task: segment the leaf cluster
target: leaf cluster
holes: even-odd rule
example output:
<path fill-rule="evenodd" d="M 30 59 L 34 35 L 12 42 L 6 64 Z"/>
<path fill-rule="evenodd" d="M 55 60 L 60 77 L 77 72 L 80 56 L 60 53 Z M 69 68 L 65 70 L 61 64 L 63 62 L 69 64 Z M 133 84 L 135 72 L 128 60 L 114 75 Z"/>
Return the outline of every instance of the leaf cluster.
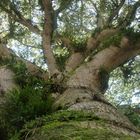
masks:
<path fill-rule="evenodd" d="M 103 48 L 109 47 L 110 45 L 119 46 L 122 36 L 119 32 L 118 34 L 116 34 L 107 39 L 103 41 Z"/>
<path fill-rule="evenodd" d="M 67 48 L 62 46 L 61 47 L 62 43 L 60 46 L 56 46 L 55 50 L 54 48 L 54 53 L 56 60 L 57 63 L 61 71 L 64 71 L 65 67 L 65 63 L 69 56 L 69 53 Z"/>
<path fill-rule="evenodd" d="M 120 110 L 124 113 L 135 126 L 140 127 L 140 114 L 134 110 L 139 110 L 139 106 L 136 106 L 132 107 L 128 105 L 124 106 L 126 105 L 122 106 L 124 105 L 120 106 Z"/>
<path fill-rule="evenodd" d="M 51 112 L 51 107 L 53 100 L 48 94 L 46 95 L 43 90 L 44 89 L 36 89 L 33 87 L 24 87 L 24 89 L 20 89 L 11 91 L 7 96 L 4 103 L 1 108 L 0 115 L 2 119 L 5 124 L 4 129 L 7 129 L 8 131 L 8 135 L 12 134 L 17 130 L 17 131 L 22 128 L 22 127 L 25 123 L 26 122 L 36 118 L 37 117 L 44 115 L 47 113 Z"/>

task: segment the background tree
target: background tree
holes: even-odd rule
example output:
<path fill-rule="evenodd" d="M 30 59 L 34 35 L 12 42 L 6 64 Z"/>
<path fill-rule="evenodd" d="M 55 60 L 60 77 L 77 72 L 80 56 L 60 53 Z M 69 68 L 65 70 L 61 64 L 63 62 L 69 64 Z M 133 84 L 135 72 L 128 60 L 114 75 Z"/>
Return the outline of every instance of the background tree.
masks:
<path fill-rule="evenodd" d="M 116 127 L 121 127 L 120 131 L 125 128 L 127 134 L 133 135 L 140 132 L 134 128 L 127 118 L 123 116 L 105 99 L 104 95 L 108 87 L 108 80 L 112 71 L 119 67 L 123 76 L 126 80 L 130 79 L 136 86 L 135 90 L 138 91 L 139 80 L 132 78 L 139 74 L 139 63 L 140 43 L 139 22 L 140 14 L 139 16 L 140 1 L 138 0 L 133 1 L 119 0 L 85 0 L 87 1 L 79 0 L 33 0 L 1 0 L 0 4 L 1 16 L 1 42 L 0 52 L 1 66 L 5 65 L 7 66 L 11 63 L 15 65 L 15 62 L 21 64 L 22 61 L 26 67 L 27 73 L 35 77 L 40 78 L 46 81 L 51 81 L 51 88 L 56 89 L 51 91 L 53 94 L 58 95 L 52 106 L 53 110 L 72 110 L 77 111 L 81 110 L 85 112 L 89 111 L 94 113 L 96 116 L 109 122 L 113 122 Z M 24 81 L 24 84 L 19 81 L 19 86 L 23 88 L 28 80 Z M 12 65 L 12 70 L 15 69 Z M 135 70 L 132 70 L 133 65 Z M 120 80 L 117 78 L 116 82 Z M 132 133 L 129 132 L 131 129 Z"/>

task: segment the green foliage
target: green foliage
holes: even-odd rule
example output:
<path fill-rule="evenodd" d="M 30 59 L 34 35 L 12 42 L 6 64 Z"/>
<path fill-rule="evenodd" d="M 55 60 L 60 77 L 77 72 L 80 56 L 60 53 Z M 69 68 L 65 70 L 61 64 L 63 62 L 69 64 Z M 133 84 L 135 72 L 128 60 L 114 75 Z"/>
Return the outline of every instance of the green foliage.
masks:
<path fill-rule="evenodd" d="M 140 127 L 140 115 L 134 112 L 135 111 L 128 110 L 125 114 L 134 125 Z"/>
<path fill-rule="evenodd" d="M 103 43 L 103 47 L 101 48 L 105 48 L 111 46 L 109 45 L 119 46 L 122 36 L 122 35 L 123 34 L 120 33 L 116 34 L 112 36 L 107 39 L 106 39 L 101 43 Z"/>
<path fill-rule="evenodd" d="M 64 47 L 64 48 L 61 46 L 57 46 L 54 51 L 55 56 L 57 64 L 58 64 L 61 71 L 63 71 L 65 68 L 65 63 L 68 57 L 69 57 L 69 53 L 67 49 L 67 48 Z"/>
<path fill-rule="evenodd" d="M 86 48 L 87 38 L 87 36 L 77 36 L 72 33 L 69 31 L 64 31 L 60 33 L 62 34 L 61 35 L 69 39 L 71 43 L 72 44 L 70 44 L 72 48 L 71 49 L 76 52 L 84 52 Z"/>
<path fill-rule="evenodd" d="M 18 132 L 17 132 L 13 135 L 12 136 L 10 139 L 11 140 L 19 140 L 20 137 Z"/>
<path fill-rule="evenodd" d="M 130 66 L 122 66 L 121 68 L 122 74 L 123 72 L 124 83 L 127 84 L 132 76 L 134 75 L 133 68 Z"/>
<path fill-rule="evenodd" d="M 121 105 L 122 104 L 129 104 L 133 105 L 133 103 L 137 104 L 138 102 L 137 98 L 136 100 L 135 92 L 140 90 L 140 78 L 139 73 L 140 69 L 139 64 L 140 64 L 139 57 L 136 57 L 131 59 L 128 62 L 122 65 L 118 68 L 112 72 L 111 71 L 109 82 L 109 88 L 106 93 L 106 96 L 111 103 L 117 106 Z"/>
<path fill-rule="evenodd" d="M 17 84 L 22 88 L 27 87 L 25 86 L 35 87 L 33 88 L 43 87 L 45 83 L 45 81 L 44 81 L 38 77 L 32 76 L 27 70 L 25 63 L 21 61 L 16 61 L 16 58 L 15 60 L 14 55 L 11 61 L 10 60 L 8 67 L 15 73 L 15 77 L 14 78 Z"/>
<path fill-rule="evenodd" d="M 17 128 L 21 128 L 21 127 L 25 122 L 47 113 L 48 112 L 50 111 L 51 105 L 51 99 L 48 97 L 46 97 L 41 89 L 35 89 L 31 87 L 25 87 L 24 89 L 18 90 L 14 90 L 10 93 L 9 94 L 4 105 L 4 109 L 5 111 L 3 112 L 6 120 L 8 122 L 13 126 Z M 48 100 L 49 98 L 49 102 Z"/>
<path fill-rule="evenodd" d="M 128 105 L 124 106 L 126 105 L 122 106 L 124 105 L 120 106 L 121 111 L 125 114 L 134 125 L 140 128 L 140 114 L 134 110 L 138 110 L 140 109 L 136 107 L 132 107 Z"/>
<path fill-rule="evenodd" d="M 81 140 L 89 140 L 93 139 L 106 140 L 104 139 L 110 140 L 114 140 L 114 138 L 118 138 L 121 140 L 131 140 L 133 139 L 129 136 L 126 136 L 122 134 L 117 134 L 113 132 L 115 131 L 111 131 L 111 128 L 106 128 L 105 121 L 103 120 L 101 120 L 92 113 L 88 112 L 78 111 L 60 111 L 53 113 L 53 114 L 42 117 L 27 123 L 26 124 L 22 130 L 20 131 L 20 135 L 19 139 L 25 139 L 25 137 L 29 139 L 35 139 L 33 138 L 44 140 L 48 139 L 49 140 L 55 140 L 53 139 L 64 140 L 72 139 Z M 96 128 L 92 128 L 87 124 L 91 121 L 94 121 Z"/>
<path fill-rule="evenodd" d="M 86 39 L 80 38 L 76 38 L 72 40 L 72 46 L 75 52 L 84 52 L 86 48 Z"/>
<path fill-rule="evenodd" d="M 56 128 L 56 127 L 60 127 L 64 125 L 65 126 L 71 126 L 73 129 L 73 125 L 66 124 L 69 122 L 74 121 L 94 120 L 99 121 L 100 121 L 100 123 L 102 122 L 97 116 L 92 113 L 85 112 L 81 111 L 59 111 L 54 113 L 50 115 L 49 115 L 33 120 L 32 121 L 25 124 L 23 129 L 22 130 L 20 135 L 22 136 L 26 136 L 30 131 L 32 134 L 32 130 L 36 130 L 35 129 L 43 127 L 44 130 L 46 131 L 50 131 Z"/>
<path fill-rule="evenodd" d="M 0 110 L 0 114 L 1 120 L 0 125 L 1 133 L 3 130 L 3 137 L 6 137 L 7 133 L 9 138 L 12 135 L 17 131 L 22 128 L 22 127 L 25 123 L 26 122 L 51 112 L 51 108 L 53 101 L 52 97 L 51 97 L 50 93 L 55 92 L 58 90 L 51 80 L 50 80 L 46 82 L 39 78 L 33 76 L 28 72 L 24 63 L 19 61 L 17 63 L 14 58 L 13 59 L 8 67 L 14 71 L 15 75 L 15 79 L 18 85 L 19 85 L 19 89 L 16 89 L 7 94 L 7 96 L 5 100 L 5 103 L 1 106 Z M 15 135 L 15 137 L 18 137 L 16 134 Z M 13 140 L 17 139 L 13 138 Z"/>
<path fill-rule="evenodd" d="M 98 35 L 101 31 L 101 29 L 99 28 L 94 28 L 96 29 L 92 32 L 91 37 L 94 37 Z"/>
<path fill-rule="evenodd" d="M 1 140 L 7 140 L 7 134 L 8 132 L 6 128 L 6 125 L 3 119 L 2 120 L 2 116 L 0 116 L 0 136 Z"/>
<path fill-rule="evenodd" d="M 18 137 L 17 132 L 16 134 L 15 131 L 19 131 L 25 123 L 26 122 L 41 116 L 49 113 L 52 111 L 51 109 L 53 101 L 52 97 L 51 96 L 47 91 L 47 90 L 43 88 L 38 86 L 34 87 L 30 86 L 24 86 L 24 88 L 19 89 L 15 89 L 8 93 L 7 94 L 5 101 L 2 105 L 0 109 L 0 116 L 1 120 L 0 125 L 1 133 L 3 130 L 3 136 L 4 138 L 8 137 L 8 138 L 15 133 L 15 136 L 12 140 L 13 140 L 17 139 L 15 137 Z M 48 90 L 49 92 L 49 89 Z"/>
<path fill-rule="evenodd" d="M 45 124 L 45 123 L 56 122 L 58 121 L 63 122 L 73 121 L 77 121 L 92 120 L 100 120 L 94 113 L 90 113 L 81 111 L 70 111 L 64 110 L 66 111 L 59 111 L 49 115 L 39 118 L 28 123 L 24 126 L 27 129 L 32 128 L 36 126 L 37 127 L 39 127 Z"/>
<path fill-rule="evenodd" d="M 134 43 L 139 40 L 140 32 L 139 31 L 135 31 L 135 29 L 130 27 L 128 28 L 126 28 L 122 30 L 122 34 L 127 37 L 131 40 L 131 43 Z"/>

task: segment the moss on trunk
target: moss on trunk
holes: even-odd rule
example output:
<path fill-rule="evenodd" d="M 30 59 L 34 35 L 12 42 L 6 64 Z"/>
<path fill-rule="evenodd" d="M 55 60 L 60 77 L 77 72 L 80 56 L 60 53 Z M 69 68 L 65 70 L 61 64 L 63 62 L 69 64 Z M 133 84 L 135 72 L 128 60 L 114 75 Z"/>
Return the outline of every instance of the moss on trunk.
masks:
<path fill-rule="evenodd" d="M 20 131 L 20 138 L 16 138 L 18 139 L 35 140 L 82 140 L 132 140 L 137 140 L 140 138 L 139 134 L 136 133 L 128 129 L 124 128 L 120 126 L 115 126 L 110 122 L 99 118 L 93 113 L 86 112 L 80 111 L 59 111 L 51 115 L 45 116 L 43 117 L 30 122 L 25 125 L 23 130 Z M 13 136 L 13 140 L 15 140 L 16 135 L 14 138 Z"/>

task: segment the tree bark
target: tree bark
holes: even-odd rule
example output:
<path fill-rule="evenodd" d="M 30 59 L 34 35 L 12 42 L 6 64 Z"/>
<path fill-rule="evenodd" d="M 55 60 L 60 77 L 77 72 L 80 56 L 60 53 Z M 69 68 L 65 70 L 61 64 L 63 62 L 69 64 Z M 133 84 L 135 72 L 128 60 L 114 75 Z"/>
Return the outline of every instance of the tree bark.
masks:
<path fill-rule="evenodd" d="M 77 68 L 66 82 L 66 89 L 63 94 L 57 97 L 55 102 L 53 106 L 55 110 L 59 109 L 63 109 L 72 110 L 80 111 L 79 110 L 92 112 L 101 118 L 111 122 L 115 123 L 115 125 L 123 128 L 129 131 L 130 130 L 140 133 L 136 129 L 129 121 L 126 117 L 119 113 L 119 111 L 114 107 L 105 99 L 104 94 L 106 90 L 108 87 L 109 73 L 119 66 L 120 65 L 124 63 L 131 58 L 137 55 L 140 51 L 140 46 L 138 42 L 135 47 L 135 48 L 129 45 L 130 46 L 120 46 L 122 47 L 111 46 L 101 51 L 94 56 L 91 61 L 84 64 Z"/>
<path fill-rule="evenodd" d="M 43 0 L 42 3 L 43 1 L 45 16 L 44 22 L 43 37 L 43 50 L 46 63 L 47 63 L 50 75 L 51 76 L 55 75 L 53 74 L 58 74 L 59 72 L 56 62 L 53 52 L 51 44 L 52 40 L 53 31 L 54 29 L 53 30 L 54 23 L 53 18 L 54 14 L 53 16 L 54 12 L 52 6 L 52 1 L 50 0 Z"/>
<path fill-rule="evenodd" d="M 126 44 L 120 43 L 120 47 L 112 46 L 109 47 L 97 53 L 92 59 L 92 60 L 79 66 L 70 76 L 70 78 L 66 79 L 64 87 L 65 87 L 65 91 L 56 98 L 56 100 L 53 105 L 53 109 L 56 110 L 82 111 L 93 113 L 101 119 L 106 121 L 106 123 L 114 125 L 116 130 L 119 128 L 121 131 L 125 131 L 125 134 L 129 134 L 131 131 L 132 135 L 136 134 L 139 135 L 140 133 L 130 122 L 127 118 L 123 115 L 104 98 L 104 94 L 107 88 L 108 81 L 109 77 L 109 73 L 117 67 L 125 62 L 132 57 L 136 56 L 140 51 L 140 45 L 139 41 L 134 47 L 130 45 L 127 45 L 127 39 L 125 38 L 122 39 Z M 1 58 L 2 59 L 6 59 L 10 60 L 11 58 L 11 54 L 12 52 L 7 48 L 3 46 L 2 45 L 0 50 Z M 34 75 L 38 74 L 37 73 L 31 70 L 28 66 L 27 61 L 23 60 L 26 64 L 29 71 Z M 38 71 L 38 67 L 32 65 L 31 63 L 32 68 Z M 16 58 L 17 61 L 21 61 L 21 59 L 17 57 Z"/>

